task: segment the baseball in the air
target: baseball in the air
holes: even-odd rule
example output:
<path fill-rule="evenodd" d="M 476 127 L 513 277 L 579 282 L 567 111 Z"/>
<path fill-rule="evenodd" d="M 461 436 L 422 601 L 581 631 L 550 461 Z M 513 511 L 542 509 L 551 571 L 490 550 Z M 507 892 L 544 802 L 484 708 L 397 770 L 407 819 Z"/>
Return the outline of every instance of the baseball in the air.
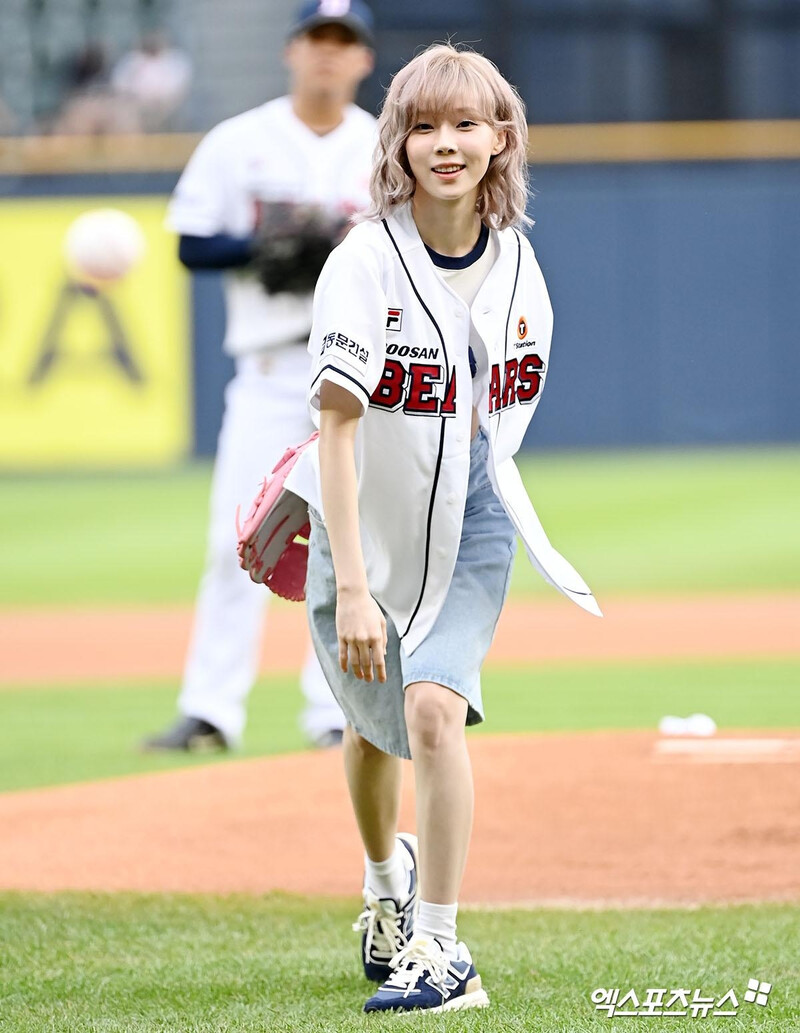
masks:
<path fill-rule="evenodd" d="M 64 245 L 67 262 L 71 273 L 76 279 L 102 285 L 114 282 L 127 275 L 143 256 L 145 251 L 145 237 L 137 221 L 126 213 L 117 209 L 106 208 L 87 211 L 74 220 L 67 232 Z"/>

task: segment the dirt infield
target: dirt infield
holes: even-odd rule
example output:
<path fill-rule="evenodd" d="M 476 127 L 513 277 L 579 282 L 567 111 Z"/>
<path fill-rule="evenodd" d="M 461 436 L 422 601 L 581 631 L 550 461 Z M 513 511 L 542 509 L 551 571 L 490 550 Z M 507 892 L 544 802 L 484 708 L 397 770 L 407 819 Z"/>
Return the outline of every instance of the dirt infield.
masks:
<path fill-rule="evenodd" d="M 503 611 L 489 660 L 493 664 L 528 664 L 534 650 L 537 662 L 638 660 L 668 658 L 756 657 L 766 655 L 797 655 L 800 620 L 800 593 L 770 595 L 704 596 L 685 598 L 621 598 L 604 600 L 605 619 L 597 620 L 557 597 L 527 602 L 513 600 Z M 71 684 L 88 681 L 179 677 L 191 628 L 191 612 L 186 608 L 155 608 L 140 610 L 0 611 L 0 685 Z M 263 672 L 297 671 L 304 657 L 308 635 L 302 606 L 274 606 L 268 619 L 261 666 Z"/>
<path fill-rule="evenodd" d="M 800 898 L 800 753 L 788 749 L 782 762 L 730 762 L 691 763 L 657 754 L 654 734 L 600 734 L 470 737 L 477 793 L 476 825 L 463 896 L 464 902 L 556 904 L 618 903 L 623 905 Z M 234 762 L 184 771 L 0 796 L 0 887 L 35 890 L 81 889 L 240 892 L 260 893 L 275 889 L 312 894 L 356 894 L 362 869 L 357 834 L 349 809 L 338 751 Z M 402 823 L 412 824 L 411 770 L 407 770 Z"/>
<path fill-rule="evenodd" d="M 476 824 L 463 898 L 474 903 L 632 904 L 800 898 L 800 736 L 738 733 L 684 746 L 644 733 L 470 737 L 477 794 Z M 244 892 L 287 891 L 336 895 L 357 893 L 361 864 L 357 833 L 347 800 L 340 755 L 334 751 L 234 762 L 178 772 L 0 795 L 0 888 Z M 606 620 L 598 621 L 557 599 L 511 604 L 504 611 L 490 657 L 492 665 L 552 662 L 798 656 L 800 593 L 773 596 L 618 599 L 606 602 Z M 0 686 L 129 681 L 179 675 L 190 630 L 190 612 L 183 608 L 140 611 L 0 613 Z M 303 608 L 277 606 L 269 617 L 262 669 L 266 672 L 297 670 L 306 649 Z M 412 775 L 409 767 L 403 807 L 403 824 L 413 827 Z"/>

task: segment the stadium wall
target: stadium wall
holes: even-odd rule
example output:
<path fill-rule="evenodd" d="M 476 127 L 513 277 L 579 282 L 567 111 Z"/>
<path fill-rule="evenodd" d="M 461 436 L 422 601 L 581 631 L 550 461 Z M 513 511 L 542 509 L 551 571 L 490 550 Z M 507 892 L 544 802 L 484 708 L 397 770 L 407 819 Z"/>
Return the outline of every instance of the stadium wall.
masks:
<path fill-rule="evenodd" d="M 661 446 L 800 441 L 800 410 L 795 395 L 800 378 L 800 294 L 797 290 L 796 254 L 800 251 L 799 156 L 760 160 L 658 160 L 651 152 L 624 161 L 607 149 L 605 161 L 585 149 L 577 158 L 566 145 L 532 168 L 535 227 L 530 234 L 549 286 L 557 317 L 548 387 L 527 443 L 536 447 Z M 213 453 L 222 410 L 223 387 L 233 368 L 219 350 L 225 316 L 218 276 L 207 274 L 184 280 L 192 358 L 185 371 L 191 402 L 181 409 L 187 425 L 185 436 L 173 429 L 172 446 L 152 453 L 151 462 L 172 461 L 188 449 L 201 456 Z M 116 173 L 70 172 L 0 176 L 0 230 L 8 224 L 3 213 L 19 215 L 36 198 L 80 198 L 89 205 L 114 197 L 148 197 L 164 204 L 178 173 L 167 169 L 157 172 Z M 0 284 L 0 351 L 9 351 L 10 311 L 25 303 L 25 293 L 9 282 Z M 15 393 L 14 369 L 0 364 L 0 390 L 7 401 Z M 159 307 L 158 296 L 141 303 Z"/>

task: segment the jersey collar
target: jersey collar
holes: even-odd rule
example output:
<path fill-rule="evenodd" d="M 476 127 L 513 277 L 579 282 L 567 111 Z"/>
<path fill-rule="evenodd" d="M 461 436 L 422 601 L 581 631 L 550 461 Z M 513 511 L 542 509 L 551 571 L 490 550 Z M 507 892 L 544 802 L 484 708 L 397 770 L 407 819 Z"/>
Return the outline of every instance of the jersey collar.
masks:
<path fill-rule="evenodd" d="M 417 250 L 422 252 L 426 261 L 432 264 L 413 218 L 410 201 L 393 210 L 387 219 L 398 246 L 404 255 Z M 494 235 L 499 247 L 501 256 L 504 252 L 512 253 L 516 258 L 517 246 L 516 235 L 513 229 L 509 228 L 501 231 L 493 230 L 489 231 Z"/>

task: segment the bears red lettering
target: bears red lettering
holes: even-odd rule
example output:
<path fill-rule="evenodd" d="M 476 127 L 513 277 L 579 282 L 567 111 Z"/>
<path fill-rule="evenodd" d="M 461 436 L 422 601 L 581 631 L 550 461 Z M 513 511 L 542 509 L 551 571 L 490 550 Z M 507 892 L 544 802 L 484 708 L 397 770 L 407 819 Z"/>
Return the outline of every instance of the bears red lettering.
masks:
<path fill-rule="evenodd" d="M 404 413 L 412 415 L 454 416 L 456 411 L 456 371 L 453 367 L 443 398 L 436 393 L 436 386 L 444 383 L 444 368 L 439 364 L 411 363 L 407 369 L 399 362 L 393 359 L 387 359 L 381 379 L 369 400 L 372 406 L 394 412 L 402 406 Z"/>
<path fill-rule="evenodd" d="M 437 395 L 436 388 L 444 379 L 443 366 L 432 363 L 410 363 L 407 370 L 398 360 L 386 359 L 382 379 L 371 396 L 371 405 L 394 412 L 402 406 L 404 413 L 415 415 L 431 415 L 454 416 L 456 409 L 456 370 L 454 366 L 442 399 Z M 530 352 L 519 360 L 513 357 L 505 361 L 502 379 L 499 364 L 492 364 L 489 379 L 489 415 L 512 407 L 515 403 L 528 404 L 537 398 L 542 388 L 544 363 L 540 356 Z"/>
<path fill-rule="evenodd" d="M 454 416 L 456 412 L 456 368 L 453 367 L 443 402 L 441 408 L 441 416 Z"/>
<path fill-rule="evenodd" d="M 517 359 L 513 358 L 506 361 L 504 382 L 502 398 L 502 408 L 504 409 L 515 403 L 516 399 L 516 380 L 518 369 L 518 364 Z"/>
<path fill-rule="evenodd" d="M 437 413 L 440 402 L 435 393 L 435 385 L 443 381 L 443 372 L 440 365 L 411 363 L 409 367 L 410 380 L 407 397 L 404 407 L 404 412 L 408 413 L 433 414 Z"/>
<path fill-rule="evenodd" d="M 500 368 L 498 364 L 493 364 L 490 374 L 489 389 L 489 415 L 504 410 L 518 402 L 525 404 L 531 403 L 538 395 L 542 386 L 542 376 L 541 372 L 544 368 L 544 361 L 536 354 L 531 353 L 523 357 L 519 362 L 515 357 L 506 361 L 504 369 L 502 394 L 501 389 Z"/>
<path fill-rule="evenodd" d="M 532 402 L 536 397 L 541 389 L 541 371 L 544 367 L 543 361 L 537 354 L 527 354 L 520 363 L 518 372 L 516 392 L 518 401 L 524 404 Z"/>
<path fill-rule="evenodd" d="M 489 410 L 490 416 L 500 408 L 501 392 L 499 366 L 494 363 L 491 369 L 489 389 Z"/>
<path fill-rule="evenodd" d="M 391 411 L 398 409 L 404 400 L 407 375 L 404 366 L 398 361 L 389 359 L 385 363 L 382 377 L 371 397 L 370 404 Z"/>

